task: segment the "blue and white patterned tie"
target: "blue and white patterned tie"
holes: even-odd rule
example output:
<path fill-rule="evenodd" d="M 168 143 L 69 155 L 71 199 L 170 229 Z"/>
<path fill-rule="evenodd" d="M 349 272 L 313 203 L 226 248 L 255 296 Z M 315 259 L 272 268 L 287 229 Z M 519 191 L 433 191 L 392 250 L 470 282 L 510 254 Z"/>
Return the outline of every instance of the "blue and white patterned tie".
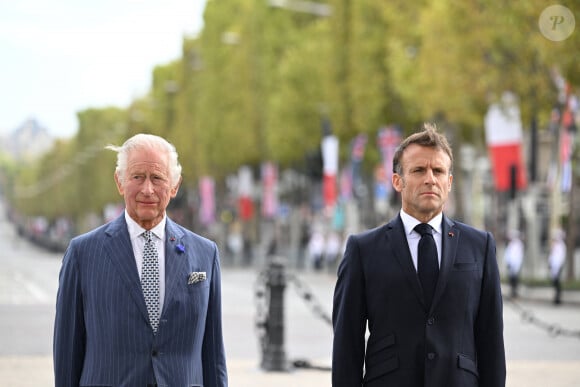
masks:
<path fill-rule="evenodd" d="M 159 306 L 160 291 L 159 278 L 158 252 L 152 237 L 151 231 L 145 231 L 142 235 L 145 237 L 146 241 L 144 249 L 141 279 L 141 283 L 144 296 L 151 325 L 154 332 L 156 332 L 158 327 L 160 315 Z"/>

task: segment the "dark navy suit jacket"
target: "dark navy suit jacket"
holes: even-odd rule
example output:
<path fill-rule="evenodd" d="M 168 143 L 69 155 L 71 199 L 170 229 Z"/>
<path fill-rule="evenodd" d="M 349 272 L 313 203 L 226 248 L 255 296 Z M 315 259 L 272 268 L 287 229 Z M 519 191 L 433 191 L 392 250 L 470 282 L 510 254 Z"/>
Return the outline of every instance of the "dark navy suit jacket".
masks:
<path fill-rule="evenodd" d="M 82 386 L 141 387 L 155 383 L 159 386 L 174 387 L 227 387 L 226 363 L 222 336 L 220 271 L 218 250 L 215 244 L 167 219 L 165 249 L 166 258 L 165 299 L 158 330 L 154 335 L 149 320 L 124 214 L 113 221 L 72 240 L 65 254 L 60 274 L 54 333 L 54 367 L 56 387 Z M 206 272 L 206 280 L 191 284 L 187 283 L 191 272 Z M 178 243 L 183 246 L 183 251 L 177 248 Z"/>
<path fill-rule="evenodd" d="M 438 282 L 430 311 L 425 306 L 421 287 L 410 253 L 402 221 L 399 216 L 383 226 L 349 238 L 343 259 L 339 267 L 333 309 L 334 341 L 333 345 L 332 386 L 337 387 L 372 386 L 391 387 L 504 387 L 506 371 L 503 332 L 502 301 L 495 242 L 491 234 L 451 220 L 444 216 L 442 227 L 442 258 Z M 367 322 L 369 335 L 365 341 Z"/>

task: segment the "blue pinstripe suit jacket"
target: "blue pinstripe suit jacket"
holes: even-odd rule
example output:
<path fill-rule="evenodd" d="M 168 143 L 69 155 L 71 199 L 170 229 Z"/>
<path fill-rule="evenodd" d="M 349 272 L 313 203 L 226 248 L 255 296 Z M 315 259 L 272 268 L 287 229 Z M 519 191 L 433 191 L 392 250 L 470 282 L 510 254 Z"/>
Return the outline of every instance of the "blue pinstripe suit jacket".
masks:
<path fill-rule="evenodd" d="M 174 387 L 227 387 L 227 374 L 221 322 L 221 294 L 219 254 L 215 243 L 195 234 L 167 218 L 165 247 L 166 255 L 166 294 L 158 332 L 154 334 L 148 320 L 148 315 L 124 215 L 114 221 L 73 239 L 65 253 L 59 278 L 53 346 L 55 387 L 83 386 L 140 387 L 155 383 L 159 386 Z M 206 280 L 188 286 L 188 277 L 191 272 L 206 272 Z M 181 252 L 175 247 L 180 243 L 185 251 Z"/>

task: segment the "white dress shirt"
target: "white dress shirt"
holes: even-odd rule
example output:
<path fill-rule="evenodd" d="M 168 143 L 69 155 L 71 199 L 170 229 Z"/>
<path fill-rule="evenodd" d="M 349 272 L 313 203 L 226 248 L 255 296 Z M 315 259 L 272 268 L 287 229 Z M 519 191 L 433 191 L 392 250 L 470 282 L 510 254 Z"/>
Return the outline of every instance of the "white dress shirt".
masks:
<path fill-rule="evenodd" d="M 160 298 L 159 302 L 160 314 L 161 316 L 163 310 L 165 290 L 165 233 L 166 215 L 164 215 L 162 221 L 152 229 L 150 230 L 154 236 L 153 241 L 155 244 L 158 252 L 159 274 Z M 140 279 L 141 277 L 143 260 L 143 254 L 146 240 L 142 235 L 146 230 L 137 223 L 128 215 L 127 211 L 125 211 L 125 219 L 127 224 L 135 259 Z"/>
<path fill-rule="evenodd" d="M 422 222 L 416 219 L 401 209 L 400 214 L 404 227 L 413 263 L 417 271 L 418 265 L 418 246 L 421 235 L 413 228 Z M 439 268 L 441 266 L 442 236 L 442 213 L 440 213 L 427 223 L 433 228 L 433 237 L 437 248 Z"/>

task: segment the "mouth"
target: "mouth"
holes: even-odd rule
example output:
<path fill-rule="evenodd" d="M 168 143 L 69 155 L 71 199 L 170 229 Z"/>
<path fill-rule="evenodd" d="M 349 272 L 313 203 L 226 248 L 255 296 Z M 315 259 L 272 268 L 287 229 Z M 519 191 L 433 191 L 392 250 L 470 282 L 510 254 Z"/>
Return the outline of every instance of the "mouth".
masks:
<path fill-rule="evenodd" d="M 421 196 L 436 197 L 440 196 L 435 192 L 425 192 L 421 194 Z"/>

